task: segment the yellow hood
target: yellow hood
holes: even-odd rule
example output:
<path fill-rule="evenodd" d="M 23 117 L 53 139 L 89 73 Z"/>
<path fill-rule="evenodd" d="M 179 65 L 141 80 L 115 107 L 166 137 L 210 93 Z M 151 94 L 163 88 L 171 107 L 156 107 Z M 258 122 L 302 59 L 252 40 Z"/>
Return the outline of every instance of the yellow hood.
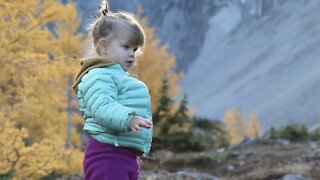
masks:
<path fill-rule="evenodd" d="M 75 76 L 73 86 L 72 84 L 72 88 L 76 94 L 77 90 L 77 87 L 80 82 L 81 78 L 91 69 L 101 67 L 103 67 L 115 64 L 112 60 L 106 58 L 100 57 L 92 57 L 88 58 L 84 58 L 80 60 L 80 64 L 81 66 L 79 70 L 77 72 Z"/>

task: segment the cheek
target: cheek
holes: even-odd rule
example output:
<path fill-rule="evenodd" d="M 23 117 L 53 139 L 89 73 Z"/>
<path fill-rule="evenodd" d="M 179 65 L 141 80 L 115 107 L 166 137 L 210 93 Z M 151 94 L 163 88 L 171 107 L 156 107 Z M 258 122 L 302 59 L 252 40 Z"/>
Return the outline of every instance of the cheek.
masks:
<path fill-rule="evenodd" d="M 107 49 L 102 47 L 101 47 L 97 49 L 99 51 L 97 52 L 101 52 L 99 53 L 105 55 L 109 53 Z"/>

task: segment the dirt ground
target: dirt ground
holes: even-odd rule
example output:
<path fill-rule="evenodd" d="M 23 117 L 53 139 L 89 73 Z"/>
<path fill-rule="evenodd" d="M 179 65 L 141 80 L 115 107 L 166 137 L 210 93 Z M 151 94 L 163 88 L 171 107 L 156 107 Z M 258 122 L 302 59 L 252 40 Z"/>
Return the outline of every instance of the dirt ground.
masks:
<path fill-rule="evenodd" d="M 262 179 L 260 180 L 282 179 L 285 175 L 292 174 L 297 174 L 302 176 L 307 179 L 319 179 L 320 175 L 320 148 L 312 149 L 309 147 L 307 143 L 291 143 L 287 145 L 279 144 L 269 141 L 263 141 L 241 148 L 225 150 L 222 152 L 212 151 L 193 153 L 183 153 L 177 154 L 167 151 L 155 153 L 152 155 L 158 159 L 156 160 L 144 160 L 141 165 L 143 174 L 149 174 L 146 172 L 155 172 L 160 176 L 152 179 L 173 179 L 175 172 L 208 173 L 221 179 L 234 179 L 239 180 Z M 160 177 L 163 175 L 167 177 Z"/>

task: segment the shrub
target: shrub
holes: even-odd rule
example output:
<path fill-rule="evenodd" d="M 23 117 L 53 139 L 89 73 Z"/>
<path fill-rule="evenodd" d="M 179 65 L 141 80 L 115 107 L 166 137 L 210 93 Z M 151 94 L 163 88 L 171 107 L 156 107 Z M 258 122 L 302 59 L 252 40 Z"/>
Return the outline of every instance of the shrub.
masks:
<path fill-rule="evenodd" d="M 272 139 L 281 138 L 287 139 L 294 142 L 304 141 L 309 139 L 309 134 L 307 129 L 305 125 L 302 125 L 291 122 L 291 123 L 283 127 L 281 127 L 277 129 L 273 127 L 270 130 L 270 136 Z"/>
<path fill-rule="evenodd" d="M 319 141 L 320 139 L 320 128 L 317 128 L 317 129 L 310 133 L 310 140 Z"/>
<path fill-rule="evenodd" d="M 175 152 L 200 151 L 216 148 L 229 145 L 228 137 L 223 125 L 219 122 L 215 121 L 212 121 L 208 119 L 200 118 L 196 118 L 194 117 L 192 121 L 188 121 L 191 126 L 188 131 L 170 131 L 166 133 L 159 134 L 159 135 L 153 138 L 153 144 L 152 149 L 155 150 L 163 149 L 167 149 L 171 150 Z M 182 123 L 179 127 L 183 127 Z"/>

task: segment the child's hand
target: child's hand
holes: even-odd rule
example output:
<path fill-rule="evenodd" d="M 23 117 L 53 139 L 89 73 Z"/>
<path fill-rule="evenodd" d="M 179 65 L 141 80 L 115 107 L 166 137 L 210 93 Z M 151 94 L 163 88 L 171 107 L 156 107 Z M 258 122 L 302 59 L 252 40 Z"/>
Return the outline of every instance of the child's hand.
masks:
<path fill-rule="evenodd" d="M 141 130 L 142 127 L 149 128 L 152 126 L 151 122 L 150 122 L 139 116 L 133 116 L 130 121 L 129 124 L 129 126 L 130 130 L 131 130 L 137 133 Z"/>

